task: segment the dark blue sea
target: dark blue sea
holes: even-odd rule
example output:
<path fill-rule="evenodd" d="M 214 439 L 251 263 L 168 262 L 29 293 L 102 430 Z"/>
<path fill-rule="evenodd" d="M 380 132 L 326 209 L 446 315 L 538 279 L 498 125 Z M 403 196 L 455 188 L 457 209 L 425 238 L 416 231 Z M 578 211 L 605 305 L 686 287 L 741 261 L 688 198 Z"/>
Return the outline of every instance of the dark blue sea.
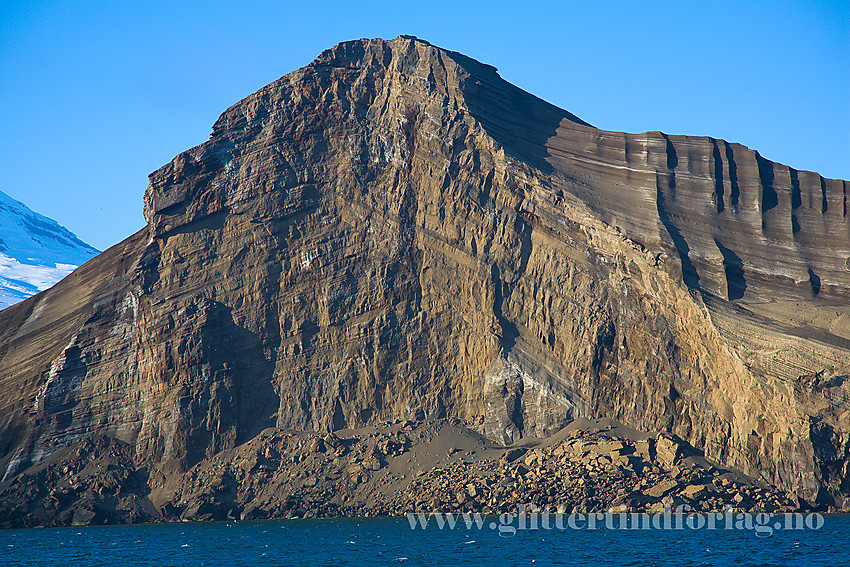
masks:
<path fill-rule="evenodd" d="M 506 532 L 488 518 L 481 529 L 456 526 L 453 530 L 430 527 L 411 529 L 408 519 L 291 520 L 272 522 L 179 524 L 13 530 L 0 531 L 0 566 L 34 565 L 47 566 L 93 565 L 102 566 L 159 566 L 247 565 L 255 566 L 424 565 L 487 565 L 738 566 L 850 566 L 850 516 L 827 516 L 819 529 L 783 529 L 767 534 L 748 529 L 676 529 L 622 530 L 599 526 L 595 529 L 534 529 Z"/>

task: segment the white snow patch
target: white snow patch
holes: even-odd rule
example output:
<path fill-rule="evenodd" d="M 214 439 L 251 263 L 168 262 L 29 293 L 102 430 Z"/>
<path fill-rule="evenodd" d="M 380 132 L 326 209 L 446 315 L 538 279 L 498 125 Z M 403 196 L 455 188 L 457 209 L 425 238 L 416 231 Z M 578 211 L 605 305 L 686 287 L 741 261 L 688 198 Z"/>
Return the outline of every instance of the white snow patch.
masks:
<path fill-rule="evenodd" d="M 45 290 L 71 273 L 78 266 L 70 264 L 59 263 L 52 265 L 43 265 L 25 264 L 0 252 L 0 309 L 7 307 L 41 291 Z"/>
<path fill-rule="evenodd" d="M 80 240 L 72 233 L 51 219 L 34 212 L 23 204 L 0 191 L 0 310 L 50 287 L 97 254 L 97 250 Z"/>

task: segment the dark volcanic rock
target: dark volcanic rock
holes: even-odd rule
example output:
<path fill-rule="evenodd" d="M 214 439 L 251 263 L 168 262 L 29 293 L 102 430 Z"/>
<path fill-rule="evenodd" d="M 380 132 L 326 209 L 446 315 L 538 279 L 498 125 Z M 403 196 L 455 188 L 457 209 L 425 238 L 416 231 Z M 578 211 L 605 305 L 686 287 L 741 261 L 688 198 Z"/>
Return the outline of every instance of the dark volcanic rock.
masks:
<path fill-rule="evenodd" d="M 146 229 L 91 261 L 56 287 L 0 313 L 0 470 L 5 487 L 58 452 L 107 436 L 131 449 L 132 470 L 146 470 L 138 495 L 161 511 L 166 504 L 194 518 L 228 517 L 235 497 L 171 502 L 193 474 L 271 429 L 322 432 L 309 454 L 316 457 L 349 452 L 348 441 L 323 438 L 327 432 L 395 420 L 456 418 L 500 443 L 550 435 L 577 418 L 611 417 L 638 429 L 673 434 L 724 467 L 735 468 L 814 503 L 841 506 L 849 493 L 850 314 L 847 307 L 850 234 L 846 214 L 846 183 L 775 164 L 742 146 L 708 138 L 603 132 L 503 81 L 494 68 L 412 38 L 345 42 L 228 109 L 214 125 L 212 138 L 152 174 L 145 198 Z M 372 447 L 342 472 L 351 482 L 368 483 L 404 445 L 396 440 Z M 243 462 L 251 476 L 273 467 L 283 446 L 269 445 Z M 238 493 L 246 482 L 231 474 L 198 479 L 204 490 Z M 646 457 L 669 465 L 681 456 L 658 441 Z M 112 521 L 91 508 L 77 520 Z M 298 499 L 281 503 L 277 513 L 303 508 Z M 251 514 L 261 517 L 270 510 L 255 505 Z M 330 482 L 316 474 L 314 490 Z"/>

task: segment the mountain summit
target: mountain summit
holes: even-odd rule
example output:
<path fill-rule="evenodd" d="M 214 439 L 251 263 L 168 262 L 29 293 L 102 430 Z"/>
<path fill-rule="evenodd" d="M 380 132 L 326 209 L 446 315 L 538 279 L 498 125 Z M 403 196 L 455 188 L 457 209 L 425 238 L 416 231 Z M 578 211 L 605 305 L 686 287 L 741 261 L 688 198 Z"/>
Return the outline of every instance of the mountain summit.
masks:
<path fill-rule="evenodd" d="M 0 310 L 48 288 L 97 254 L 98 250 L 81 241 L 72 233 L 51 219 L 34 212 L 23 204 L 0 191 Z"/>
<path fill-rule="evenodd" d="M 145 517 L 193 517 L 210 508 L 275 515 L 297 508 L 298 490 L 319 490 L 337 481 L 352 490 L 380 471 L 392 447 L 406 447 L 395 432 L 344 471 L 308 481 L 290 478 L 280 440 L 306 432 L 350 432 L 355 428 L 448 419 L 502 445 L 552 435 L 571 424 L 604 417 L 657 436 L 659 448 L 675 438 L 713 461 L 820 506 L 842 506 L 850 493 L 850 380 L 850 226 L 847 219 L 847 184 L 768 161 L 751 149 L 712 138 L 602 131 L 502 80 L 494 68 L 414 38 L 345 42 L 227 109 L 215 124 L 211 138 L 153 173 L 143 202 L 148 227 L 92 260 L 59 285 L 0 314 L 0 470 L 9 496 L 34 485 L 15 480 L 74 466 L 70 456 L 93 455 L 133 472 L 124 488 L 141 498 L 120 504 Z M 315 455 L 343 455 L 347 446 L 334 435 L 315 445 Z M 259 500 L 256 474 L 280 483 L 273 500 Z M 248 454 L 245 471 L 227 468 L 236 450 Z"/>

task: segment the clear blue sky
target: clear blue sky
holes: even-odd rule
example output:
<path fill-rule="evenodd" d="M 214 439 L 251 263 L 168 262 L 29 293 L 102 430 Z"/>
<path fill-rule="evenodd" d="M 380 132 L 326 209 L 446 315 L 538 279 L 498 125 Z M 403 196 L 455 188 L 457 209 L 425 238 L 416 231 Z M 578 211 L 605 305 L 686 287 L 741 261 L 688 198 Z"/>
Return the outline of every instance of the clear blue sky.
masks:
<path fill-rule="evenodd" d="M 142 228 L 142 198 L 148 174 L 182 151 L 206 140 L 218 115 L 241 98 L 310 61 L 323 50 L 343 40 L 411 34 L 494 65 L 506 79 L 604 129 L 632 132 L 659 130 L 674 134 L 707 135 L 754 147 L 766 158 L 830 177 L 850 179 L 850 0 L 815 2 L 418 2 L 335 2 L 307 3 L 244 1 L 164 2 L 15 2 L 0 0 L 0 189 L 61 223 L 101 250 Z"/>

